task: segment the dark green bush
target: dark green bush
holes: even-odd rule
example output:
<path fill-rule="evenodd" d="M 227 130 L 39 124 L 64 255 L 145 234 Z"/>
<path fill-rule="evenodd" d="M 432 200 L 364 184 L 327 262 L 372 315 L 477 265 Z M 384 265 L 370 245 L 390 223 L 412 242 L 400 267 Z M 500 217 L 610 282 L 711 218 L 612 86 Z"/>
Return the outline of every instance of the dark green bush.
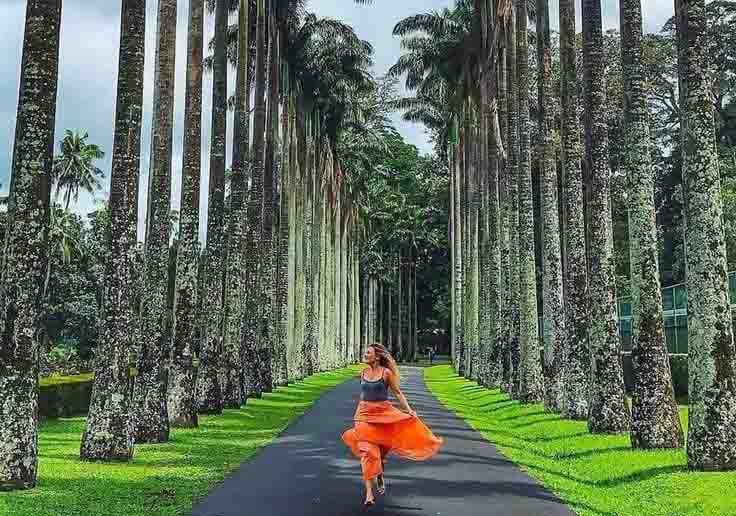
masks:
<path fill-rule="evenodd" d="M 93 374 L 82 374 L 73 376 L 54 376 L 42 378 L 40 383 L 39 396 L 39 418 L 58 417 L 65 417 L 84 414 L 88 411 L 93 381 Z"/>
<path fill-rule="evenodd" d="M 678 398 L 683 398 L 687 397 L 688 391 L 688 356 L 684 354 L 670 354 L 670 364 L 675 394 Z M 621 356 L 623 361 L 624 379 L 627 393 L 631 393 L 633 389 L 633 369 L 631 355 L 630 353 L 625 353 Z"/>

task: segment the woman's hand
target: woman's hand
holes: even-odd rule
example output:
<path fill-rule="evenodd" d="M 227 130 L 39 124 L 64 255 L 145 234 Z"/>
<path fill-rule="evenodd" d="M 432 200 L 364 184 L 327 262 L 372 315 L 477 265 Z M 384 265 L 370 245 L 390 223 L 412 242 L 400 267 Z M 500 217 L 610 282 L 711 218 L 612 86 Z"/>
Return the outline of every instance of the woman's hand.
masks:
<path fill-rule="evenodd" d="M 412 409 L 410 407 L 407 411 L 408 414 L 414 417 L 417 417 L 417 413 Z"/>

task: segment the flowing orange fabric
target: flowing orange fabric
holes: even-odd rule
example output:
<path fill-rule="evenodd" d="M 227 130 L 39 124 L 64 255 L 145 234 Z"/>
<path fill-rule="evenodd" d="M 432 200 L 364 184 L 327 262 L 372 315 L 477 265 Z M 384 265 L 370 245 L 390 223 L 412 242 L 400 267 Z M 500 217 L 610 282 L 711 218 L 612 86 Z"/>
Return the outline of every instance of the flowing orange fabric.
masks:
<path fill-rule="evenodd" d="M 364 480 L 372 479 L 383 472 L 382 461 L 390 451 L 410 460 L 424 460 L 436 454 L 443 443 L 442 439 L 434 435 L 431 431 L 418 417 L 402 412 L 393 406 L 390 401 L 381 401 L 375 402 L 361 401 L 356 409 L 354 427 L 343 433 L 342 439 L 361 462 Z"/>

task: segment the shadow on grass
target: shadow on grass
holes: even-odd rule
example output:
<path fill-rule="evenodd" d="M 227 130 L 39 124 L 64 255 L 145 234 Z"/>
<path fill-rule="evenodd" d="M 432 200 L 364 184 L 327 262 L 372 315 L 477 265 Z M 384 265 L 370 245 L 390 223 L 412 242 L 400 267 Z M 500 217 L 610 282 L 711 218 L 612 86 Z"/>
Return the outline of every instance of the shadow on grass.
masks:
<path fill-rule="evenodd" d="M 601 435 L 589 434 L 586 421 L 572 421 L 545 410 L 540 404 L 523 405 L 496 389 L 479 392 L 475 383 L 461 379 L 448 368 L 427 371 L 427 384 L 442 403 L 498 447 L 504 455 L 542 481 L 580 514 L 601 516 L 640 515 L 645 506 L 651 515 L 676 514 L 680 515 L 725 514 L 726 507 L 736 506 L 736 494 L 722 482 L 732 482 L 734 478 L 687 474 L 684 450 L 657 450 L 653 451 L 631 450 L 628 434 Z M 470 440 L 479 440 L 473 436 L 461 437 Z M 701 482 L 696 489 L 692 481 Z M 472 456 L 462 458 L 472 462 Z"/>
<path fill-rule="evenodd" d="M 194 501 L 203 496 L 218 482 L 266 444 L 303 413 L 327 390 L 355 375 L 356 368 L 349 368 L 336 373 L 322 373 L 267 394 L 260 399 L 249 399 L 244 408 L 226 410 L 219 416 L 200 416 L 200 427 L 193 429 L 173 429 L 170 441 L 162 444 L 136 445 L 133 461 L 125 463 L 84 462 L 79 460 L 79 446 L 85 420 L 81 417 L 45 421 L 39 430 L 39 472 L 38 487 L 30 491 L 7 493 L 0 500 L 0 513 L 16 516 L 108 516 L 112 515 L 151 516 L 180 514 L 190 511 Z"/>

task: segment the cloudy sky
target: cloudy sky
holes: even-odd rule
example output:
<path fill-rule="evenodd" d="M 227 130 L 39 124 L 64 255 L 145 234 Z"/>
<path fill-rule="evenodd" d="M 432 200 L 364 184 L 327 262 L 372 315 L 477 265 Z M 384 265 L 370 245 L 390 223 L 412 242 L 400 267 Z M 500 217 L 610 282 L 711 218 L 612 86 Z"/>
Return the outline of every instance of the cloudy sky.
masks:
<path fill-rule="evenodd" d="M 120 15 L 120 0 L 64 0 L 60 49 L 60 65 L 56 127 L 57 142 L 66 128 L 88 132 L 90 141 L 99 145 L 108 152 L 100 167 L 106 172 L 105 189 L 109 183 L 117 70 Z M 400 53 L 400 42 L 390 34 L 397 21 L 409 15 L 443 8 L 452 4 L 454 0 L 374 0 L 372 6 L 355 5 L 351 0 L 311 0 L 309 6 L 317 15 L 342 19 L 353 26 L 361 37 L 370 41 L 374 45 L 375 75 L 380 76 L 393 64 Z M 0 181 L 3 193 L 8 189 L 17 102 L 26 0 L 0 0 Z M 186 35 L 189 0 L 179 0 L 177 47 L 177 72 L 174 140 L 172 206 L 177 209 L 179 204 L 183 130 Z M 156 18 L 156 0 L 148 0 L 145 98 L 141 169 L 140 229 L 145 216 L 145 195 L 149 157 Z M 656 32 L 673 13 L 673 0 L 645 0 L 644 5 L 645 30 Z M 211 96 L 211 81 L 206 77 L 204 90 L 202 207 L 206 201 L 208 166 Z M 419 126 L 402 122 L 396 117 L 396 124 L 406 139 L 424 151 L 430 150 L 424 130 Z M 613 0 L 604 0 L 604 29 L 618 28 L 618 3 Z M 95 200 L 85 194 L 74 208 L 83 214 L 94 209 Z M 551 1 L 551 26 L 557 28 L 556 2 Z M 211 39 L 213 22 L 211 16 L 207 21 L 205 39 Z M 106 197 L 106 191 L 98 194 L 98 198 Z M 206 216 L 202 213 L 202 228 Z"/>

